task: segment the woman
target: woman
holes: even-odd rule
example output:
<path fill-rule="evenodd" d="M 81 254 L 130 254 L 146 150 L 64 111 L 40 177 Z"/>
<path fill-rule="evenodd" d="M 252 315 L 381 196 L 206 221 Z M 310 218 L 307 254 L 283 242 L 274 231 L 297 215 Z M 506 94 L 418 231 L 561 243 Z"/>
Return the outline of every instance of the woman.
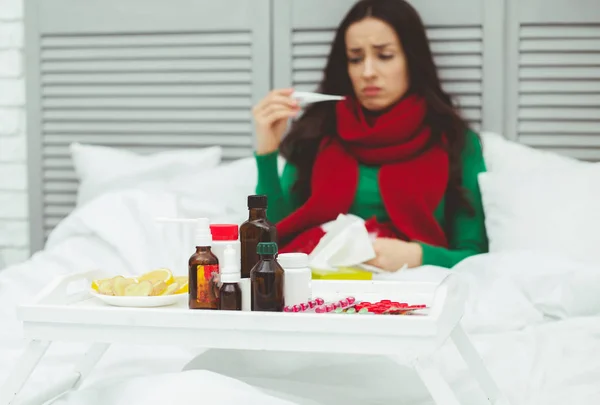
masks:
<path fill-rule="evenodd" d="M 269 197 L 269 218 L 277 224 L 281 246 L 308 243 L 305 235 L 341 213 L 350 213 L 365 218 L 368 227 L 378 235 L 374 242 L 376 257 L 369 263 L 388 271 L 395 271 L 405 264 L 411 267 L 427 264 L 450 268 L 467 257 L 488 251 L 481 197 L 476 177 L 485 167 L 478 135 L 471 131 L 454 107 L 448 94 L 442 89 L 423 24 L 417 12 L 404 0 L 360 0 L 348 13 L 337 30 L 319 88 L 321 93 L 345 95 L 345 101 L 312 104 L 293 124 L 287 136 L 281 141 L 289 119 L 298 117 L 299 107 L 291 97 L 293 89 L 275 89 L 253 108 L 258 140 L 255 154 L 258 168 L 257 192 Z M 280 179 L 277 169 L 278 151 L 286 158 L 287 163 Z"/>

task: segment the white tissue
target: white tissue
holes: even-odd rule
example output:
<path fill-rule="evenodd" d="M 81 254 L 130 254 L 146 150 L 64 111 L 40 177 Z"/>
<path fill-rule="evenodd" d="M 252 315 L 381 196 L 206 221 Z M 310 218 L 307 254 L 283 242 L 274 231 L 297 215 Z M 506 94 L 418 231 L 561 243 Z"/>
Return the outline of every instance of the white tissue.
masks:
<path fill-rule="evenodd" d="M 353 266 L 357 267 L 370 260 L 376 257 L 372 242 L 362 219 L 352 215 L 341 215 L 334 221 L 323 226 L 326 233 L 309 257 L 309 263 L 310 267 L 322 270 L 333 270 L 338 267 L 349 267 Z"/>

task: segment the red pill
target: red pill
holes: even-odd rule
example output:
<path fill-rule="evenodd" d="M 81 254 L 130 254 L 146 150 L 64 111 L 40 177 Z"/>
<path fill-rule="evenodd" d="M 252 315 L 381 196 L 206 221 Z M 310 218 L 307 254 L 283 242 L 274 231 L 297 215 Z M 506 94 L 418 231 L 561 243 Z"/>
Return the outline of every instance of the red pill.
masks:
<path fill-rule="evenodd" d="M 351 296 L 347 298 L 349 305 L 351 305 L 356 302 L 356 301 L 355 297 L 354 297 Z"/>
<path fill-rule="evenodd" d="M 320 298 L 316 298 L 315 301 L 317 305 L 323 305 L 325 301 L 323 300 L 325 299 Z"/>
<path fill-rule="evenodd" d="M 293 312 L 299 312 L 303 309 L 298 305 L 294 305 L 292 308 Z"/>
<path fill-rule="evenodd" d="M 317 303 L 314 301 L 310 301 L 308 305 L 309 305 L 309 309 L 310 307 L 311 309 L 317 306 Z"/>
<path fill-rule="evenodd" d="M 329 312 L 334 311 L 336 309 L 335 304 L 328 304 L 326 307 L 326 311 Z"/>
<path fill-rule="evenodd" d="M 302 311 L 307 311 L 305 310 L 309 309 L 309 305 L 306 303 L 301 303 L 300 306 Z"/>
<path fill-rule="evenodd" d="M 317 313 L 322 313 L 326 312 L 326 309 L 322 306 L 320 306 L 315 309 L 316 314 Z"/>

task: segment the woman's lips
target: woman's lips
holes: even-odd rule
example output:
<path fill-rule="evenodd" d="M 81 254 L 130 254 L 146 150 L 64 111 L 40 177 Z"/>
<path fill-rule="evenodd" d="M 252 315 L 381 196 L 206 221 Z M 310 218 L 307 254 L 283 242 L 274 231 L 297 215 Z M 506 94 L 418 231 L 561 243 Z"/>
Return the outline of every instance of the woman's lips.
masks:
<path fill-rule="evenodd" d="M 378 95 L 381 90 L 381 88 L 374 86 L 369 86 L 364 88 L 363 89 L 363 94 L 368 97 L 372 97 Z"/>

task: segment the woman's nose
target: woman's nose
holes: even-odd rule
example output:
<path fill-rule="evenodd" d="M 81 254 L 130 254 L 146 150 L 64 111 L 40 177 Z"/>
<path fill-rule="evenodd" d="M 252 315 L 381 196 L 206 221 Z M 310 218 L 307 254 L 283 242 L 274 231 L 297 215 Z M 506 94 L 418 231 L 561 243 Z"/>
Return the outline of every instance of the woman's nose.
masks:
<path fill-rule="evenodd" d="M 370 79 L 374 77 L 375 75 L 375 71 L 374 66 L 373 59 L 369 57 L 366 57 L 363 66 L 363 72 L 362 74 L 364 79 Z"/>

